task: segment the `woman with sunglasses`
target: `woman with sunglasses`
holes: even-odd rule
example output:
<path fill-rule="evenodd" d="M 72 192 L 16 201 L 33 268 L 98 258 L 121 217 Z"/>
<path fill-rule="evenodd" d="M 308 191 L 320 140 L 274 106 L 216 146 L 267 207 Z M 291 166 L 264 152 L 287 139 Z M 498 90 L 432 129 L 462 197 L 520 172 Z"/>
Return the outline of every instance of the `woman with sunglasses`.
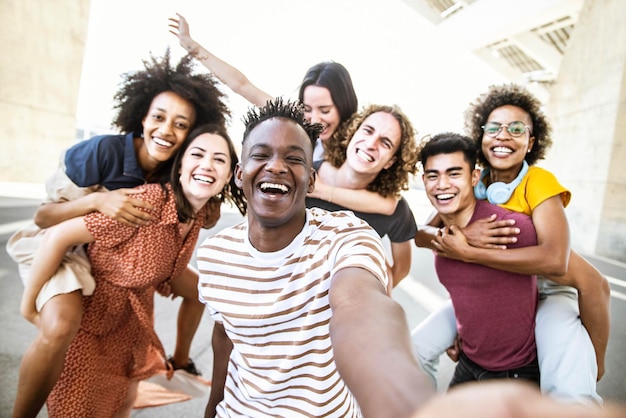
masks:
<path fill-rule="evenodd" d="M 469 135 L 477 140 L 478 161 L 485 168 L 475 192 L 478 198 L 487 199 L 508 209 L 529 214 L 537 230 L 538 246 L 502 251 L 515 235 L 501 236 L 514 230 L 514 225 L 484 221 L 480 230 L 452 228 L 451 233 L 427 236 L 425 227 L 416 236 L 417 246 L 427 246 L 448 257 L 510 271 L 546 276 L 539 280 L 540 300 L 536 321 L 536 341 L 541 374 L 541 387 L 544 392 L 562 400 L 580 402 L 603 402 L 596 391 L 596 383 L 604 372 L 604 359 L 608 340 L 610 320 L 609 314 L 610 290 L 607 280 L 589 263 L 570 248 L 568 222 L 564 210 L 572 196 L 550 172 L 533 165 L 544 157 L 552 142 L 549 123 L 541 110 L 541 103 L 523 87 L 512 84 L 492 87 L 471 104 L 466 113 L 465 126 Z M 454 343 L 456 328 L 452 307 L 448 303 L 417 327 L 413 336 L 418 348 L 418 354 L 426 369 L 433 373 L 439 355 Z M 438 220 L 434 219 L 428 224 L 437 226 Z"/>

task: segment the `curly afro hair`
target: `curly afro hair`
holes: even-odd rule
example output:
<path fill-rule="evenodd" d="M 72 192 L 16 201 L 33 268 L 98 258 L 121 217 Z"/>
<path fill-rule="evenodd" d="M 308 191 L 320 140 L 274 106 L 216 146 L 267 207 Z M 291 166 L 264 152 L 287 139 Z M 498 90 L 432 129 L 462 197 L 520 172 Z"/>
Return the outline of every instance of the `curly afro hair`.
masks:
<path fill-rule="evenodd" d="M 393 196 L 400 196 L 401 192 L 409 189 L 409 174 L 417 173 L 418 147 L 415 137 L 416 132 L 409 119 L 399 107 L 373 104 L 365 107 L 359 112 L 355 114 L 335 132 L 330 140 L 326 141 L 324 158 L 334 166 L 339 167 L 345 162 L 347 147 L 353 136 L 367 117 L 378 112 L 384 112 L 393 116 L 399 123 L 401 130 L 400 145 L 395 155 L 397 159 L 390 168 L 381 171 L 374 181 L 368 185 L 367 190 L 377 193 L 384 197 Z"/>
<path fill-rule="evenodd" d="M 147 113 L 153 99 L 161 93 L 168 91 L 174 92 L 192 103 L 196 113 L 195 123 L 192 127 L 210 123 L 217 123 L 223 125 L 231 118 L 230 110 L 224 101 L 225 95 L 218 87 L 218 80 L 210 73 L 194 74 L 192 56 L 185 55 L 175 67 L 170 66 L 170 51 L 168 47 L 164 56 L 158 59 L 151 55 L 150 60 L 143 60 L 144 69 L 139 71 L 133 71 L 122 74 L 122 80 L 119 88 L 114 97 L 114 109 L 118 109 L 112 123 L 119 127 L 122 133 L 142 133 L 142 121 Z"/>
<path fill-rule="evenodd" d="M 541 108 L 543 104 L 524 87 L 514 84 L 506 84 L 502 85 L 490 86 L 487 92 L 479 96 L 469 107 L 465 112 L 465 126 L 466 134 L 475 140 L 477 144 L 477 153 L 478 162 L 484 167 L 490 167 L 482 151 L 483 131 L 481 127 L 484 126 L 493 110 L 504 105 L 511 105 L 521 108 L 530 116 L 532 127 L 530 135 L 535 137 L 535 141 L 531 151 L 527 153 L 525 159 L 530 166 L 543 159 L 547 151 L 552 146 L 551 127 Z"/>

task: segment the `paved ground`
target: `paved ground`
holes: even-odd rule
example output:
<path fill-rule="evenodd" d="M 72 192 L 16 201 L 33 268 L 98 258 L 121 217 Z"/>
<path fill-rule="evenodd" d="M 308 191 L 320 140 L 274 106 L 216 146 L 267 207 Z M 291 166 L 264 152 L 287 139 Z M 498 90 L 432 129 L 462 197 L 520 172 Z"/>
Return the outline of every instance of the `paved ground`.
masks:
<path fill-rule="evenodd" d="M 10 235 L 22 222 L 31 218 L 39 200 L 0 197 L 0 283 L 0 324 L 4 332 L 0 344 L 0 387 L 0 418 L 10 416 L 16 388 L 18 369 L 22 354 L 35 335 L 35 328 L 19 316 L 19 301 L 23 288 L 17 274 L 16 264 L 9 258 L 4 249 Z M 624 377 L 626 373 L 626 359 L 623 354 L 626 343 L 626 326 L 622 320 L 626 314 L 626 296 L 623 292 L 626 285 L 626 267 L 622 264 L 594 258 L 593 263 L 611 278 L 614 295 L 612 303 L 613 326 L 607 361 L 607 373 L 598 386 L 598 390 L 605 399 L 626 402 L 626 385 Z M 435 276 L 431 252 L 415 248 L 413 255 L 411 273 L 394 291 L 393 297 L 405 308 L 410 327 L 415 326 L 446 297 L 446 293 Z M 179 302 L 157 296 L 155 303 L 155 326 L 167 352 L 172 352 L 174 345 L 176 316 Z M 132 416 L 149 418 L 182 417 L 202 417 L 207 398 L 203 397 L 158 408 L 150 408 L 134 411 Z M 210 346 L 212 320 L 205 315 L 192 346 L 191 354 L 205 377 L 210 378 L 212 367 L 212 354 Z M 430 213 L 430 206 L 417 191 L 413 191 L 412 208 L 419 223 Z M 453 364 L 443 355 L 440 369 L 439 382 L 440 388 L 444 390 L 451 375 Z M 239 214 L 225 210 L 216 230 L 232 224 L 241 219 Z M 200 242 L 212 231 L 205 231 L 200 238 Z M 48 417 L 43 410 L 39 417 Z"/>
<path fill-rule="evenodd" d="M 0 253 L 0 323 L 5 331 L 5 337 L 0 342 L 0 367 L 3 371 L 0 381 L 3 389 L 0 395 L 0 417 L 9 417 L 14 399 L 20 362 L 22 354 L 35 336 L 35 327 L 25 321 L 19 314 L 19 301 L 23 288 L 18 276 L 16 264 L 11 260 L 4 249 L 7 241 L 14 230 L 26 220 L 31 219 L 39 200 L 29 199 L 0 197 L 0 244 L 3 249 Z M 405 308 L 411 326 L 415 325 L 428 314 L 430 310 L 446 296 L 445 291 L 434 279 L 436 289 L 423 293 L 418 289 L 408 286 L 408 290 L 396 289 L 394 296 Z M 157 296 L 155 302 L 155 326 L 166 350 L 169 354 L 174 347 L 175 339 L 176 319 L 179 302 Z M 134 410 L 132 417 L 160 418 L 173 417 L 202 416 L 207 396 L 156 408 Z M 192 345 L 191 355 L 205 377 L 210 379 L 212 368 L 212 353 L 210 345 L 210 338 L 212 330 L 212 321 L 206 314 Z M 211 233 L 239 221 L 242 217 L 233 211 L 225 210 L 219 223 L 213 231 L 203 231 L 198 242 Z M 427 252 L 422 252 L 422 258 L 426 257 L 423 263 L 415 263 L 421 274 L 426 273 L 430 276 L 434 275 L 431 255 Z M 443 388 L 450 377 L 452 364 L 444 358 L 440 379 Z M 39 417 L 48 417 L 44 409 Z M 417 302 L 415 295 L 420 295 L 421 303 Z"/>

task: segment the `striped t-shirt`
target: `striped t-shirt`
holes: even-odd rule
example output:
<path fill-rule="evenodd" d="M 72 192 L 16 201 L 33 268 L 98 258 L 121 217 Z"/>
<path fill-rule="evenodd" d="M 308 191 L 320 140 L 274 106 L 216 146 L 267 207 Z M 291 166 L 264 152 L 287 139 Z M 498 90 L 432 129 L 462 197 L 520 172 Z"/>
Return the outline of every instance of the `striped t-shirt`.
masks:
<path fill-rule="evenodd" d="M 233 343 L 223 400 L 217 408 L 217 417 L 245 416 L 322 417 L 360 417 L 360 412 L 355 400 L 338 373 L 334 360 L 328 325 L 332 314 L 329 304 L 329 290 L 332 276 L 345 267 L 359 267 L 370 271 L 386 288 L 387 280 L 384 251 L 379 237 L 371 227 L 348 211 L 330 212 L 317 208 L 308 209 L 304 228 L 288 247 L 275 252 L 263 253 L 253 248 L 248 239 L 247 220 L 203 241 L 196 255 L 200 272 L 199 297 L 207 306 L 214 320 L 223 324 L 228 336 Z"/>

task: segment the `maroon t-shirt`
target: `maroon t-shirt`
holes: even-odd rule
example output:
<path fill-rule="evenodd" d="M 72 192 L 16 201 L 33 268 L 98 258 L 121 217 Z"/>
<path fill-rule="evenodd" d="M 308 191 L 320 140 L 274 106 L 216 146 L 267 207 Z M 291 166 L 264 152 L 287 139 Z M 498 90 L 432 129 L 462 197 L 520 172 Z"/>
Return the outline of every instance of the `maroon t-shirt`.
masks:
<path fill-rule="evenodd" d="M 536 358 L 536 350 L 534 330 L 538 296 L 536 276 L 508 272 L 476 264 L 435 256 L 435 266 L 439 278 L 450 294 L 456 315 L 458 333 L 461 338 L 463 351 L 470 359 L 485 369 L 493 371 L 505 370 L 520 367 L 528 364 Z M 499 219 L 515 219 L 516 227 L 520 228 L 517 243 L 507 246 L 513 248 L 537 245 L 536 233 L 530 217 L 521 213 L 512 212 L 484 201 L 478 201 L 470 223 L 495 213 Z M 503 258 L 507 258 L 507 250 L 500 250 Z"/>

